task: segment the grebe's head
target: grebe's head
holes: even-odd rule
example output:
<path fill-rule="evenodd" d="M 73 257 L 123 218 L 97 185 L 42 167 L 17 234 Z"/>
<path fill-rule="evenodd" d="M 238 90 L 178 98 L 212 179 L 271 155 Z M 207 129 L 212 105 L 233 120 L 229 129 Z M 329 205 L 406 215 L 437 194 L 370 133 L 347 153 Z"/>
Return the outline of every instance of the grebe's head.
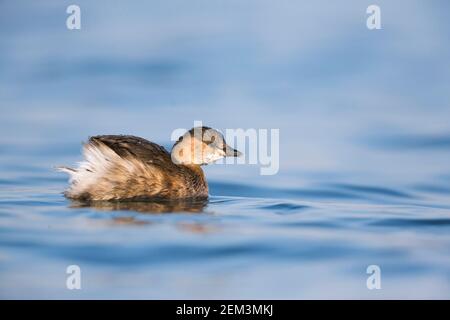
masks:
<path fill-rule="evenodd" d="M 227 145 L 222 134 L 216 130 L 211 128 L 202 126 L 193 128 L 180 137 L 178 141 L 174 145 L 171 152 L 172 161 L 177 164 L 192 165 L 190 164 L 203 165 L 211 163 L 227 156 L 236 157 L 240 156 L 242 153 Z"/>

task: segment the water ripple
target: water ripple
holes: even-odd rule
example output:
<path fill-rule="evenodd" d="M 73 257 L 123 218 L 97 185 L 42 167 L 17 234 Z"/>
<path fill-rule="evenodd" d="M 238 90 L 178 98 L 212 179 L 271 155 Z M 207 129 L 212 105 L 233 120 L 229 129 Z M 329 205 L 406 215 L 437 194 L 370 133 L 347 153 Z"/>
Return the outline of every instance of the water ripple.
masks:
<path fill-rule="evenodd" d="M 392 218 L 388 219 L 380 219 L 369 224 L 373 226 L 392 227 L 402 228 L 407 227 L 445 227 L 450 226 L 450 218 L 446 218 L 420 219 L 419 218 L 413 219 L 407 219 Z"/>
<path fill-rule="evenodd" d="M 342 184 L 334 184 L 335 187 L 339 189 L 354 191 L 354 192 L 375 195 L 386 196 L 390 197 L 407 198 L 411 198 L 409 199 L 415 198 L 413 195 L 397 190 L 389 188 L 376 186 L 357 185 L 353 184 L 346 184 L 340 183 Z"/>

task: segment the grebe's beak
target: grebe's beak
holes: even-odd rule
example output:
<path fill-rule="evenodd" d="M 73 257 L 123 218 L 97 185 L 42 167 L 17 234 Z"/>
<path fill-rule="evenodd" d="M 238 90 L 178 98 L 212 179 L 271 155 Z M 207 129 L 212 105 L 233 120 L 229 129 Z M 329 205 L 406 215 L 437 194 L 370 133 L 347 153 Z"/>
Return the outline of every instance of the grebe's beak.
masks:
<path fill-rule="evenodd" d="M 242 155 L 242 152 L 239 151 L 227 145 L 226 145 L 224 150 L 225 152 L 225 156 L 230 157 L 238 157 Z"/>

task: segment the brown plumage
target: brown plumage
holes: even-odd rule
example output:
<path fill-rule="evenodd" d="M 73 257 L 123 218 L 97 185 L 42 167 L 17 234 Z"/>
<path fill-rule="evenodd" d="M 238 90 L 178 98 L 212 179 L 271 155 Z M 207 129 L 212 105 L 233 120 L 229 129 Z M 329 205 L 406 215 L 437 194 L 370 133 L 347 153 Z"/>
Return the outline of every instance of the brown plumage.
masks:
<path fill-rule="evenodd" d="M 206 128 L 221 136 L 222 145 L 211 144 L 211 135 L 205 136 L 203 129 L 200 139 L 194 136 L 193 130 L 189 131 L 175 144 L 171 154 L 162 147 L 143 138 L 127 135 L 103 135 L 91 137 L 83 148 L 85 159 L 77 169 L 61 167 L 60 170 L 69 173 L 71 185 L 65 193 L 66 198 L 88 201 L 161 199 L 208 198 L 208 186 L 203 171 L 200 166 L 215 161 L 220 157 L 216 154 L 226 146 L 221 135 L 213 129 Z M 221 151 L 221 157 L 226 156 L 225 151 Z M 237 156 L 237 151 L 232 149 Z"/>

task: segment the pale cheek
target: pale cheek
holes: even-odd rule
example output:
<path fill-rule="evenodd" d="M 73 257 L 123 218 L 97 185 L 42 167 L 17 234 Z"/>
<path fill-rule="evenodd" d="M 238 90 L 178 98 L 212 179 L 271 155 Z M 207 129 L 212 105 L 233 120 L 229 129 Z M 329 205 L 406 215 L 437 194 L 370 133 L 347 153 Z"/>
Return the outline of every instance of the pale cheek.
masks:
<path fill-rule="evenodd" d="M 220 153 L 214 152 L 216 153 L 209 154 L 206 158 L 206 163 L 210 163 L 218 160 L 224 157 L 224 155 Z"/>

